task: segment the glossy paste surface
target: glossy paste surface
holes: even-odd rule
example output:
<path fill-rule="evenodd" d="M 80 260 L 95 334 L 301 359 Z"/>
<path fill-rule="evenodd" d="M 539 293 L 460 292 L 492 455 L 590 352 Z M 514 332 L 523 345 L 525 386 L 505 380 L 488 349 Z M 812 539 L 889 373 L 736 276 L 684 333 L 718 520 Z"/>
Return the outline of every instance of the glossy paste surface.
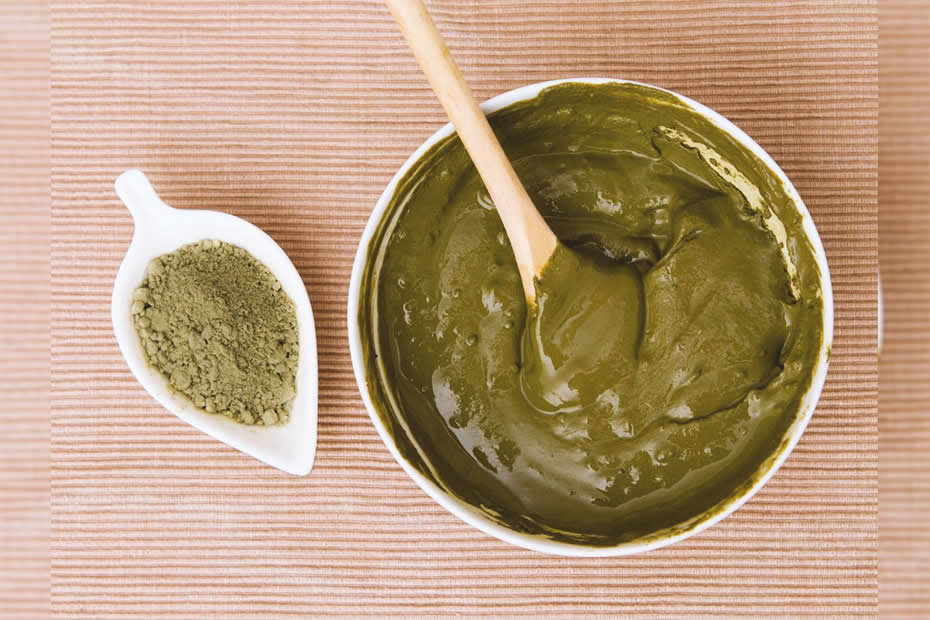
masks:
<path fill-rule="evenodd" d="M 373 401 L 404 457 L 431 480 L 512 529 L 590 545 L 608 545 L 645 536 L 709 511 L 755 476 L 762 462 L 778 448 L 810 384 L 821 346 L 822 304 L 817 263 L 802 229 L 801 218 L 776 175 L 750 151 L 670 94 L 636 84 L 570 84 L 556 86 L 492 115 L 491 122 L 525 187 L 562 242 L 537 284 L 537 308 L 527 310 L 511 250 L 496 211 L 458 139 L 454 135 L 430 149 L 402 179 L 370 247 L 359 319 Z"/>

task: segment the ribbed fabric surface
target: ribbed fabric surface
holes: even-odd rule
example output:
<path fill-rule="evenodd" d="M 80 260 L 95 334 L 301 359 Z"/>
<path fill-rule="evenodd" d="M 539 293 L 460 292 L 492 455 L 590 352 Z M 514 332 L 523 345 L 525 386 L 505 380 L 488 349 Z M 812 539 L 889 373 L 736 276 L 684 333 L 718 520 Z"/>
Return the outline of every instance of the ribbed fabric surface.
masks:
<path fill-rule="evenodd" d="M 48 86 L 49 38 L 47 14 L 43 3 L 1 3 L 0 8 L 0 398 L 3 404 L 0 408 L 0 616 L 7 618 L 45 618 L 49 611 L 49 524 L 48 501 L 49 476 L 48 417 L 49 370 L 49 160 L 48 137 L 49 121 Z"/>
<path fill-rule="evenodd" d="M 881 438 L 880 491 L 880 608 L 883 618 L 930 617 L 930 532 L 927 528 L 927 516 L 930 511 L 930 299 L 930 123 L 927 119 L 930 112 L 930 10 L 922 0 L 897 0 L 881 7 L 881 127 L 879 171 L 880 179 L 880 255 L 884 301 L 884 342 L 880 360 L 879 426 Z"/>
<path fill-rule="evenodd" d="M 344 317 L 351 261 L 370 209 L 395 170 L 445 119 L 385 9 L 377 1 L 290 2 L 57 2 L 52 17 L 53 394 L 52 399 L 52 604 L 61 617 L 274 617 L 324 614 L 609 614 L 691 616 L 706 614 L 874 615 L 877 603 L 877 372 L 875 338 L 877 303 L 877 20 L 874 2 L 572 2 L 505 0 L 431 2 L 432 12 L 479 98 L 529 83 L 559 77 L 599 75 L 636 79 L 674 89 L 717 109 L 753 136 L 787 170 L 811 211 L 828 250 L 836 303 L 836 337 L 829 379 L 810 427 L 786 465 L 754 500 L 718 526 L 679 545 L 633 558 L 582 560 L 546 557 L 506 545 L 464 525 L 432 502 L 395 464 L 366 417 L 351 371 Z M 173 207 L 224 209 L 263 227 L 288 252 L 306 282 L 316 317 L 320 375 L 319 444 L 315 468 L 307 479 L 286 476 L 211 440 L 165 412 L 136 384 L 119 355 L 109 323 L 109 290 L 131 235 L 131 220 L 112 192 L 112 179 L 129 166 L 142 168 Z"/>

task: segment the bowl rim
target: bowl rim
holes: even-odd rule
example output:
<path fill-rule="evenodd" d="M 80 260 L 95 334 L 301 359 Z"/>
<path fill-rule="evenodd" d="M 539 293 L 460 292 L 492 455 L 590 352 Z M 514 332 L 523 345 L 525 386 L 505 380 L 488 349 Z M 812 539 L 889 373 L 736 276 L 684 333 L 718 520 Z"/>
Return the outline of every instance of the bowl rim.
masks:
<path fill-rule="evenodd" d="M 361 282 L 367 263 L 369 246 L 401 179 L 432 146 L 455 132 L 450 122 L 435 132 L 408 157 L 391 179 L 372 210 L 356 251 L 349 287 L 347 310 L 349 345 L 354 375 L 367 412 L 381 439 L 399 465 L 427 495 L 448 511 L 473 527 L 500 540 L 529 550 L 555 555 L 574 557 L 612 557 L 630 555 L 670 545 L 702 532 L 733 513 L 749 500 L 779 469 L 800 439 L 813 414 L 825 383 L 833 341 L 833 301 L 831 280 L 824 248 L 809 211 L 791 181 L 770 155 L 750 137 L 730 121 L 715 111 L 679 93 L 643 82 L 605 77 L 559 78 L 531 84 L 502 93 L 479 105 L 486 115 L 518 102 L 535 98 L 546 88 L 564 83 L 605 84 L 630 84 L 658 90 L 674 97 L 748 148 L 772 170 L 782 183 L 787 194 L 802 217 L 802 227 L 813 250 L 820 274 L 823 310 L 822 341 L 810 386 L 803 399 L 798 415 L 786 432 L 781 444 L 757 471 L 750 485 L 738 488 L 720 502 L 685 522 L 642 537 L 608 546 L 599 546 L 553 540 L 543 535 L 522 533 L 499 524 L 471 505 L 441 488 L 422 474 L 401 455 L 394 440 L 377 411 L 369 391 L 358 318 L 361 298 Z"/>

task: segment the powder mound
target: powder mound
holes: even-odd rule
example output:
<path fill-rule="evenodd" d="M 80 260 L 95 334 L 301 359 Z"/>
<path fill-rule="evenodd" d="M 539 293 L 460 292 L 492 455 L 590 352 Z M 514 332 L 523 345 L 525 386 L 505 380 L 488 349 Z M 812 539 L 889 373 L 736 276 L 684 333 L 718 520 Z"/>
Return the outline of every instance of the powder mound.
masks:
<path fill-rule="evenodd" d="M 142 284 L 133 292 L 132 322 L 138 334 L 148 363 L 166 377 L 172 387 L 206 412 L 224 415 L 238 422 L 251 425 L 270 425 L 287 421 L 290 405 L 295 395 L 299 348 L 295 305 L 269 270 L 244 249 L 216 240 L 203 240 L 152 260 Z"/>

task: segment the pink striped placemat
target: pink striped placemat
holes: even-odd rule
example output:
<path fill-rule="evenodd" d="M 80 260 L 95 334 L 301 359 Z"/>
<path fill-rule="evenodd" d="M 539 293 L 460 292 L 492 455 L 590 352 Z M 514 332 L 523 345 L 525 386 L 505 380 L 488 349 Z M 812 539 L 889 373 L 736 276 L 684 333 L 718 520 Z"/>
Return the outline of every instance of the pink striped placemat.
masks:
<path fill-rule="evenodd" d="M 56 2 L 52 15 L 52 470 L 52 605 L 62 617 L 259 617 L 316 614 L 660 614 L 874 614 L 877 606 L 877 373 L 875 345 L 877 250 L 877 22 L 874 2 L 572 2 L 505 0 L 431 2 L 431 8 L 478 96 L 483 98 L 520 85 L 555 77 L 602 75 L 642 80 L 679 91 L 720 111 L 747 131 L 787 170 L 814 216 L 830 260 L 836 303 L 836 340 L 828 383 L 810 428 L 786 465 L 757 497 L 725 522 L 680 545 L 625 560 L 572 560 L 542 556 L 511 547 L 471 529 L 440 509 L 400 471 L 370 425 L 352 377 L 346 339 L 345 306 L 352 255 L 371 207 L 395 169 L 444 119 L 384 8 L 376 1 L 290 2 Z M 319 451 L 309 478 L 291 478 L 216 443 L 161 410 L 135 382 L 119 356 L 109 325 L 109 290 L 131 233 L 131 220 L 111 191 L 115 175 L 133 165 L 142 168 L 174 207 L 226 209 L 261 226 L 287 250 L 306 282 L 317 321 L 320 373 Z"/>

